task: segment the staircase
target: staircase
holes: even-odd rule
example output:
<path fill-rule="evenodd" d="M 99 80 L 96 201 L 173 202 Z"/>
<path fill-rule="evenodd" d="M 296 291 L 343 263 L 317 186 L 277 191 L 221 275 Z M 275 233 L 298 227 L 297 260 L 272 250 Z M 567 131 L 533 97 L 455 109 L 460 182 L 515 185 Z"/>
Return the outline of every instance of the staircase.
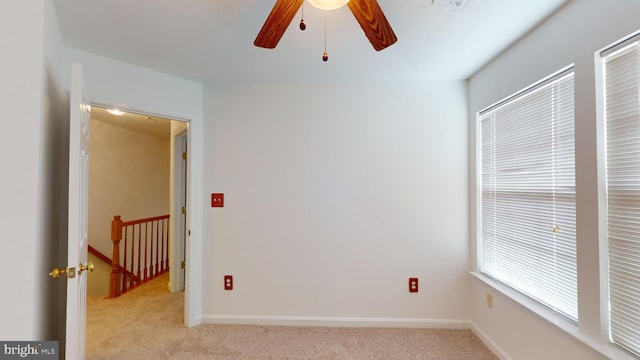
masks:
<path fill-rule="evenodd" d="M 115 298 L 140 285 L 169 271 L 169 221 L 170 215 L 165 215 L 128 221 L 124 221 L 117 214 L 112 221 L 111 234 L 111 239 L 113 243 L 113 254 L 111 259 L 89 246 L 89 252 L 112 265 L 112 270 L 110 277 L 109 298 Z"/>

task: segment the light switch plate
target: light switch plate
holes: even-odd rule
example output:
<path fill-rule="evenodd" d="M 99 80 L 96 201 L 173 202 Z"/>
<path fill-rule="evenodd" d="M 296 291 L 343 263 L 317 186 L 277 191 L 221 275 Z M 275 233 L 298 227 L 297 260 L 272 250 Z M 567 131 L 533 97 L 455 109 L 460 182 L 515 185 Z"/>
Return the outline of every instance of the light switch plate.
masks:
<path fill-rule="evenodd" d="M 222 193 L 212 193 L 211 196 L 211 206 L 214 207 L 224 207 L 224 194 Z"/>

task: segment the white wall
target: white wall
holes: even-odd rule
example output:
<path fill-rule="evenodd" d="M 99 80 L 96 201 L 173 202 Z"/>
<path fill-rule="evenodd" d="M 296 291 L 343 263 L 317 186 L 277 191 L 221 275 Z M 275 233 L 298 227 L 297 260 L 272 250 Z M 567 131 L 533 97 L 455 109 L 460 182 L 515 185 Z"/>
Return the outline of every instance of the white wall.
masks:
<path fill-rule="evenodd" d="M 13 169 L 2 177 L 1 197 L 4 199 L 0 214 L 0 225 L 4 229 L 0 262 L 4 269 L 3 273 L 11 273 L 18 269 L 24 269 L 22 276 L 8 276 L 3 285 L 11 291 L 2 291 L 2 304 L 9 305 L 0 307 L 1 318 L 5 324 L 12 325 L 0 327 L 0 337 L 8 340 L 35 337 L 35 316 L 34 311 L 36 290 L 34 284 L 37 259 L 31 256 L 27 257 L 26 264 L 22 256 L 16 254 L 36 254 L 37 236 L 37 204 L 39 172 L 41 107 L 43 42 L 44 10 L 42 1 L 36 1 L 25 4 L 18 0 L 1 3 L 0 8 L 0 45 L 3 50 L 3 55 L 0 59 L 3 80 L 0 89 L 0 98 L 7 111 L 2 115 L 5 126 L 13 131 L 3 131 L 0 135 L 0 143 L 5 154 L 14 154 L 14 156 L 2 156 L 0 162 L 1 169 Z M 23 138 L 15 133 L 30 134 Z M 9 127 L 10 119 L 14 123 Z"/>
<path fill-rule="evenodd" d="M 47 275 L 56 262 L 59 224 L 57 215 L 58 185 L 55 168 L 60 142 L 57 129 L 61 121 L 60 108 L 64 106 L 64 97 L 61 90 L 64 86 L 64 74 L 57 59 L 62 44 L 53 9 L 50 3 L 44 0 L 30 1 L 11 0 L 0 3 L 0 68 L 2 81 L 0 85 L 0 103 L 4 109 L 2 118 L 6 129 L 0 136 L 0 146 L 4 155 L 0 163 L 4 174 L 1 179 L 0 196 L 4 201 L 0 211 L 0 225 L 3 230 L 3 240 L 0 246 L 0 265 L 4 276 L 0 313 L 1 320 L 0 337 L 5 340 L 56 339 L 56 283 L 49 279 Z"/>
<path fill-rule="evenodd" d="M 94 264 L 94 270 L 88 278 L 87 285 L 87 293 L 90 295 L 104 296 L 105 297 L 109 295 L 110 285 L 110 275 L 112 270 L 112 266 L 106 263 L 94 255 L 90 253 L 88 255 L 88 261 Z"/>
<path fill-rule="evenodd" d="M 466 91 L 464 82 L 443 83 L 273 84 L 222 85 L 205 87 L 205 193 L 221 192 L 225 194 L 225 208 L 206 208 L 203 278 L 203 313 L 205 322 L 325 324 L 333 323 L 424 326 L 435 323 L 447 326 L 468 318 L 467 129 Z M 408 277 L 420 277 L 420 293 L 408 294 Z M 223 277 L 226 273 L 235 276 L 235 290 L 223 291 Z"/>
<path fill-rule="evenodd" d="M 203 88 L 201 84 L 185 80 L 107 58 L 73 49 L 67 47 L 66 56 L 68 63 L 77 62 L 83 65 L 86 80 L 90 97 L 93 103 L 109 107 L 114 107 L 145 114 L 157 115 L 165 118 L 189 120 L 189 167 L 192 172 L 189 181 L 188 206 L 191 212 L 188 227 L 191 231 L 191 236 L 188 240 L 187 267 L 187 286 L 185 304 L 186 324 L 190 326 L 197 325 L 201 309 L 201 286 L 188 286 L 200 281 L 202 258 L 202 249 L 203 233 L 202 229 L 203 195 L 202 175 L 203 167 L 202 159 L 203 139 Z"/>
<path fill-rule="evenodd" d="M 594 0 L 574 0 L 539 27 L 472 77 L 469 82 L 470 126 L 470 189 L 471 209 L 476 209 L 476 190 L 475 141 L 476 137 L 475 114 L 480 110 L 498 101 L 570 64 L 575 63 L 577 215 L 579 302 L 579 328 L 566 327 L 594 345 L 607 342 L 602 330 L 607 325 L 600 319 L 607 306 L 600 274 L 606 270 L 600 263 L 598 208 L 596 93 L 594 52 L 639 29 L 640 2 L 633 0 L 600 1 Z M 511 304 L 499 294 L 492 312 L 485 307 L 485 287 L 478 279 L 472 278 L 472 321 L 513 359 L 598 359 L 604 356 L 587 349 L 583 344 L 548 322 L 542 321 L 520 306 Z M 472 248 L 475 248 L 475 212 L 471 211 L 471 228 Z M 510 304 L 502 308 L 501 303 Z"/>

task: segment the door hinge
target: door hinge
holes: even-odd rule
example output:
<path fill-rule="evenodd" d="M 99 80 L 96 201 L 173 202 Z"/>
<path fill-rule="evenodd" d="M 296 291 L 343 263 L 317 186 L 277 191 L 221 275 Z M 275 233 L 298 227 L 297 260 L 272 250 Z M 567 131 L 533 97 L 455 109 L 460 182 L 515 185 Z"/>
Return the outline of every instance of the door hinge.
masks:
<path fill-rule="evenodd" d="M 181 268 L 184 269 L 186 268 L 186 263 L 187 262 L 183 261 L 181 263 Z"/>
<path fill-rule="evenodd" d="M 187 158 L 187 152 L 183 152 L 182 157 L 185 161 Z"/>
<path fill-rule="evenodd" d="M 181 211 L 183 213 L 181 214 L 186 214 L 187 212 L 186 207 L 182 207 Z"/>

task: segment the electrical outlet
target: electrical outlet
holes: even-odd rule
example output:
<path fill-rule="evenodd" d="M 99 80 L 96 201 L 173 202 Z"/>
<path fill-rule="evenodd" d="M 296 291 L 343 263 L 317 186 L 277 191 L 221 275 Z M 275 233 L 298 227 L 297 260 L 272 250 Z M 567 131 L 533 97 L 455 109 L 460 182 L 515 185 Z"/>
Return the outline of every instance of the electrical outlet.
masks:
<path fill-rule="evenodd" d="M 224 289 L 227 290 L 233 290 L 233 277 L 230 275 L 225 275 L 224 278 Z"/>
<path fill-rule="evenodd" d="M 493 297 L 492 293 L 488 292 L 486 294 L 486 299 L 487 307 L 490 309 L 494 308 L 493 307 Z"/>
<path fill-rule="evenodd" d="M 409 292 L 412 293 L 417 293 L 419 289 L 418 286 L 418 278 L 409 278 Z"/>

